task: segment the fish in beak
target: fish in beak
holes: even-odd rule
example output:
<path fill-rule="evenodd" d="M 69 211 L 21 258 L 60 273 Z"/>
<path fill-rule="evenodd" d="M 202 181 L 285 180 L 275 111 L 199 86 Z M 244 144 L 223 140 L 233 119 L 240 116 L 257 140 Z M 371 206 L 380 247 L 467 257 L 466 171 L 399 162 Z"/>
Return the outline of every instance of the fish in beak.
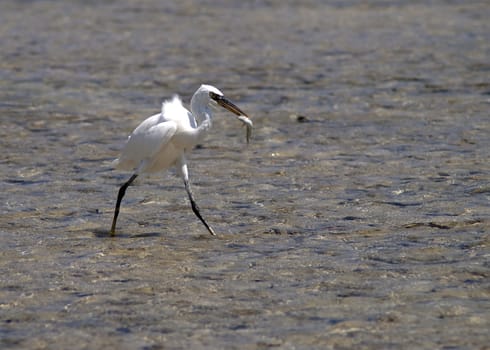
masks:
<path fill-rule="evenodd" d="M 246 113 L 241 110 L 240 108 L 230 101 L 223 96 L 212 92 L 209 93 L 211 99 L 215 101 L 219 105 L 233 113 L 237 115 L 237 119 L 241 121 L 245 125 L 247 129 L 246 134 L 246 138 L 248 144 L 252 134 L 253 124 Z"/>

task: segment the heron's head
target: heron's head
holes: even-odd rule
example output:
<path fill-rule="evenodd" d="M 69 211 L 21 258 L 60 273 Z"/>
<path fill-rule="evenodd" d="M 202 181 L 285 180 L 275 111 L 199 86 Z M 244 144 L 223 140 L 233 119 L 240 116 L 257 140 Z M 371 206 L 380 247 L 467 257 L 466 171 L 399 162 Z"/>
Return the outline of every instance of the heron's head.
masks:
<path fill-rule="evenodd" d="M 235 114 L 247 127 L 247 143 L 251 135 L 252 123 L 250 119 L 248 119 L 248 115 L 228 99 L 224 97 L 224 94 L 220 90 L 213 86 L 202 84 L 193 96 L 191 100 L 191 109 L 196 110 L 201 108 L 205 108 L 210 105 L 213 106 L 220 106 Z"/>
<path fill-rule="evenodd" d="M 225 98 L 223 93 L 215 87 L 210 85 L 202 84 L 192 97 L 191 104 L 198 108 L 211 105 L 212 107 L 220 106 L 230 111 L 238 116 L 247 116 L 242 110 L 229 100 Z"/>

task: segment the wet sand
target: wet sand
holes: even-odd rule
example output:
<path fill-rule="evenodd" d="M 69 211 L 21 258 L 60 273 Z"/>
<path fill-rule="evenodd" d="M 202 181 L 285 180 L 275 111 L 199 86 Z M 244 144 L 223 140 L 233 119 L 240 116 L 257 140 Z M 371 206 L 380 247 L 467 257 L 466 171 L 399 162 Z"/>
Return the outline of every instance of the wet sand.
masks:
<path fill-rule="evenodd" d="M 235 1 L 203 2 L 115 1 L 3 1 L 0 13 L 0 197 L 0 344 L 2 348 L 239 349 L 368 349 L 391 348 L 445 349 L 488 349 L 490 317 L 490 136 L 490 8 L 486 2 L 436 1 L 425 4 L 400 2 L 303 2 L 256 1 L 252 4 Z M 211 237 L 190 209 L 182 182 L 173 172 L 140 179 L 126 192 L 115 238 L 108 236 L 117 189 L 131 174 L 112 170 L 111 164 L 131 130 L 144 118 L 159 111 L 161 100 L 179 92 L 186 103 L 201 82 L 215 85 L 254 119 L 255 136 L 247 147 L 244 130 L 231 114 L 219 111 L 208 139 L 188 157 L 191 182 L 203 214 L 219 235 Z"/>

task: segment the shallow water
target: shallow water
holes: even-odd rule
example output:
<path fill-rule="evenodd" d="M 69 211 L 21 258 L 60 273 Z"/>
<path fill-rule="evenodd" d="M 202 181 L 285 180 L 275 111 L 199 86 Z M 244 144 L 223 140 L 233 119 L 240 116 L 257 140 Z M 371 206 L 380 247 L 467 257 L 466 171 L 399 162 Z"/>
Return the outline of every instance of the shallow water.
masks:
<path fill-rule="evenodd" d="M 167 4 L 157 1 L 73 2 L 69 1 L 2 1 L 0 16 L 0 144 L 2 149 L 0 175 L 0 343 L 3 348 L 210 348 L 487 348 L 489 343 L 490 303 L 490 208 L 490 116 L 490 9 L 486 2 L 436 1 L 424 4 L 389 1 L 358 2 L 350 1 L 323 2 L 233 1 Z M 117 236 L 110 239 L 108 232 L 118 186 L 130 176 L 110 168 L 127 135 L 143 118 L 157 112 L 162 99 L 178 92 L 186 102 L 201 82 L 216 85 L 254 119 L 255 136 L 247 147 L 244 130 L 232 115 L 219 111 L 207 141 L 189 156 L 190 177 L 203 214 L 219 234 L 211 237 L 189 208 L 181 180 L 171 172 L 139 180 L 128 191 L 122 207 Z"/>

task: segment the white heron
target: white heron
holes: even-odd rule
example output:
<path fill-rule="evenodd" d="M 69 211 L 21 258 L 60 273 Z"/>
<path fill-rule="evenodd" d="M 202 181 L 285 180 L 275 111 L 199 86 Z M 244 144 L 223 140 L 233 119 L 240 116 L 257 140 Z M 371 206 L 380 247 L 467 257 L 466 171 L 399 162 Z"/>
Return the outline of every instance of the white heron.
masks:
<path fill-rule="evenodd" d="M 219 105 L 234 113 L 247 127 L 246 139 L 248 144 L 253 124 L 246 114 L 234 104 L 224 97 L 221 91 L 210 85 L 201 85 L 193 95 L 190 105 L 190 112 L 183 106 L 180 98 L 176 94 L 172 100 L 162 102 L 161 112 L 150 117 L 143 121 L 129 136 L 120 156 L 115 162 L 117 169 L 134 171 L 133 175 L 120 188 L 118 194 L 110 233 L 114 237 L 121 202 L 128 187 L 140 174 L 160 172 L 166 170 L 175 164 L 182 175 L 184 183 L 193 211 L 211 234 L 215 235 L 214 231 L 203 218 L 195 201 L 190 187 L 186 156 L 204 137 L 211 127 L 212 123 L 212 106 Z"/>

